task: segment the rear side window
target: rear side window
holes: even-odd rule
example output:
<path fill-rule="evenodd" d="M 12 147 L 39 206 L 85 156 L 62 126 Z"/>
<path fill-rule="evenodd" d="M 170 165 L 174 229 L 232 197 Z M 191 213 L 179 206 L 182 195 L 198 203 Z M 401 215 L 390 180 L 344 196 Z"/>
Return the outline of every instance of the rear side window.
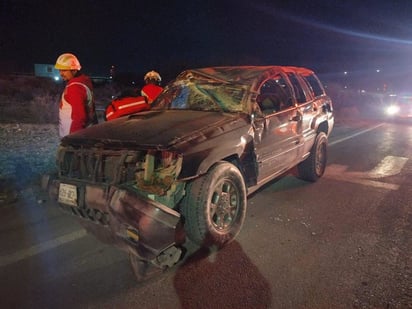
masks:
<path fill-rule="evenodd" d="M 292 73 L 288 73 L 288 75 L 289 79 L 293 86 L 297 102 L 300 103 L 304 103 L 308 101 L 308 100 L 302 87 L 300 84 L 296 75 Z"/>
<path fill-rule="evenodd" d="M 313 92 L 314 96 L 317 97 L 324 95 L 324 91 L 319 80 L 318 80 L 316 76 L 312 75 L 307 75 L 309 76 L 304 76 L 302 77 L 306 80 L 310 87 Z"/>

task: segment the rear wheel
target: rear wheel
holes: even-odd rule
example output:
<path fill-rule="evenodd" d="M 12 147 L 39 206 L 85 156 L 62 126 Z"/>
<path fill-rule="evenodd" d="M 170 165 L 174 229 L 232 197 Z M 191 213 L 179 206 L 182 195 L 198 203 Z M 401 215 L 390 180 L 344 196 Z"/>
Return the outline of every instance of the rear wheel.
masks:
<path fill-rule="evenodd" d="M 233 240 L 239 233 L 245 219 L 247 206 L 246 191 L 242 176 L 237 167 L 230 163 L 226 162 L 220 162 L 211 168 L 207 174 L 191 182 L 187 188 L 187 194 L 182 205 L 182 213 L 185 218 L 185 228 L 188 238 L 200 246 L 214 246 L 221 247 Z"/>
<path fill-rule="evenodd" d="M 320 132 L 316 137 L 314 144 L 312 147 L 309 157 L 302 162 L 298 166 L 298 177 L 304 180 L 314 182 L 318 180 L 324 173 L 326 167 L 327 159 L 327 137 L 324 132 Z"/>

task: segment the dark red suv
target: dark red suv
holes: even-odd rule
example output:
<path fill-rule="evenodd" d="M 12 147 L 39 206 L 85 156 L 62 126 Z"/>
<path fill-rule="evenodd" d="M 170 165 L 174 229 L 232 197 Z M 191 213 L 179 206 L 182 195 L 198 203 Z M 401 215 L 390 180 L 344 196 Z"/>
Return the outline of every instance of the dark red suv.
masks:
<path fill-rule="evenodd" d="M 300 178 L 314 182 L 324 174 L 327 154 L 327 139 L 333 127 L 334 120 L 331 101 L 316 75 L 310 69 L 282 66 L 240 66 L 236 67 L 215 67 L 183 71 L 174 81 L 168 84 L 149 110 L 103 123 L 72 134 L 63 139 L 57 154 L 58 178 L 53 183 L 56 200 L 63 210 L 78 217 L 84 227 L 99 238 L 117 245 L 129 252 L 137 275 L 142 275 L 142 265 L 163 268 L 173 265 L 180 259 L 187 239 L 202 246 L 222 246 L 234 239 L 240 231 L 246 216 L 247 196 L 268 182 L 296 166 Z"/>

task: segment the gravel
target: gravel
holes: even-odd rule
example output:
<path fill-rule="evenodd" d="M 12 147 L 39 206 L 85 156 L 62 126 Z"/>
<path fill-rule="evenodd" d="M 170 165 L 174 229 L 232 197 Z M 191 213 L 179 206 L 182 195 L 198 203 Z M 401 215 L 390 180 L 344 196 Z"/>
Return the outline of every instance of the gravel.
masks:
<path fill-rule="evenodd" d="M 41 177 L 45 174 L 52 173 L 55 169 L 55 157 L 57 148 L 59 143 L 58 128 L 56 124 L 26 124 L 18 123 L 8 124 L 0 123 L 0 139 L 1 143 L 0 154 L 0 205 L 7 204 L 16 200 L 21 193 L 29 187 L 40 187 Z"/>

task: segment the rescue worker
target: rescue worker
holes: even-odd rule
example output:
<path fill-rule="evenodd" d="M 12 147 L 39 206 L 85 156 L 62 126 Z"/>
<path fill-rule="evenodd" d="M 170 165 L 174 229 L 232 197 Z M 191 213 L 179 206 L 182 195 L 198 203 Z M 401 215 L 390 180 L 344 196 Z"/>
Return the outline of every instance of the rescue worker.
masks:
<path fill-rule="evenodd" d="M 145 85 L 143 87 L 141 91 L 142 96 L 143 96 L 147 97 L 148 103 L 151 104 L 157 97 L 162 91 L 164 89 L 160 86 L 161 82 L 161 78 L 159 74 L 155 71 L 152 70 L 145 75 L 144 78 Z"/>
<path fill-rule="evenodd" d="M 55 68 L 59 70 L 61 78 L 66 82 L 66 86 L 61 97 L 59 108 L 59 136 L 62 138 L 67 135 L 80 130 L 98 122 L 95 107 L 92 82 L 90 78 L 81 72 L 81 66 L 79 61 L 76 56 L 70 53 L 64 53 L 58 57 L 55 66 Z"/>

